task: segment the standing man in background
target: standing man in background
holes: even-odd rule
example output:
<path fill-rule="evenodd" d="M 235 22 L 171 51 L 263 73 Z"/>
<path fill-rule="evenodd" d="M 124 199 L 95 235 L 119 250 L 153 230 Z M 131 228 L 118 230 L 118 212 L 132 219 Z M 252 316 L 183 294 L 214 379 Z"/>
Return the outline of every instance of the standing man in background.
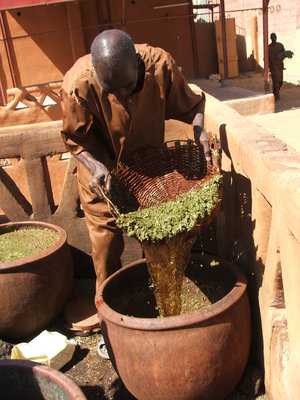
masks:
<path fill-rule="evenodd" d="M 284 64 L 283 62 L 284 58 L 290 58 L 294 55 L 291 51 L 286 51 L 282 43 L 277 42 L 277 37 L 275 33 L 271 33 L 270 37 L 271 41 L 269 45 L 269 64 L 273 85 L 273 93 L 276 101 L 280 99 L 279 92 L 283 84 L 283 76 Z"/>

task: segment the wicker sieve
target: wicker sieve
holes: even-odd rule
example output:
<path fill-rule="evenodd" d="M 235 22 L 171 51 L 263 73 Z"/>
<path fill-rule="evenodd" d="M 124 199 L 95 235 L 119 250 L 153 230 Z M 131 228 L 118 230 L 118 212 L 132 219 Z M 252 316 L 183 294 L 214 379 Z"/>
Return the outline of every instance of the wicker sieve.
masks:
<path fill-rule="evenodd" d="M 190 140 L 165 142 L 162 147 L 155 150 L 151 150 L 134 156 L 133 162 L 129 164 L 119 163 L 116 170 L 112 171 L 112 176 L 113 186 L 118 187 L 119 197 L 117 204 L 110 200 L 106 194 L 105 199 L 108 203 L 114 216 L 119 216 L 118 209 L 125 209 L 129 206 L 128 201 L 132 201 L 132 208 L 145 208 L 158 205 L 169 200 L 175 200 L 177 197 L 186 193 L 192 189 L 199 189 L 208 180 L 212 178 L 218 173 L 220 173 L 220 164 L 218 158 L 219 151 L 212 150 L 213 159 L 212 163 L 206 161 L 203 148 Z M 212 149 L 215 148 L 216 144 L 212 144 Z"/>

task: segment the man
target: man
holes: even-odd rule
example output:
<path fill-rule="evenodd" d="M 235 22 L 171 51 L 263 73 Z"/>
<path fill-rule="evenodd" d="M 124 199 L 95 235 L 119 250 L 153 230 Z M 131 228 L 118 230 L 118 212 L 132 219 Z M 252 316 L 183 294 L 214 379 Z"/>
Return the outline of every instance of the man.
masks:
<path fill-rule="evenodd" d="M 284 68 L 283 59 L 287 57 L 292 58 L 293 53 L 289 51 L 285 51 L 285 49 L 282 43 L 277 42 L 277 37 L 275 33 L 271 33 L 270 37 L 271 41 L 269 45 L 269 64 L 273 85 L 273 93 L 276 101 L 280 99 L 279 95 L 279 91 L 282 86 L 283 82 L 283 72 Z"/>
<path fill-rule="evenodd" d="M 111 171 L 119 161 L 128 162 L 136 152 L 161 145 L 164 140 L 164 121 L 171 118 L 193 124 L 196 142 L 203 144 L 207 158 L 210 157 L 207 133 L 203 130 L 203 117 L 205 101 L 204 96 L 196 95 L 190 89 L 171 56 L 163 50 L 146 45 L 135 45 L 128 34 L 118 30 L 107 30 L 97 36 L 91 46 L 91 53 L 79 59 L 65 75 L 61 91 L 63 115 L 63 125 L 62 136 L 67 148 L 77 158 L 77 173 L 79 193 L 91 239 L 93 261 L 96 274 L 96 298 L 99 287 L 105 279 L 119 268 L 121 255 L 124 247 L 122 232 L 115 225 L 115 221 L 101 195 L 101 185 L 105 185 L 109 192 L 111 184 Z"/>

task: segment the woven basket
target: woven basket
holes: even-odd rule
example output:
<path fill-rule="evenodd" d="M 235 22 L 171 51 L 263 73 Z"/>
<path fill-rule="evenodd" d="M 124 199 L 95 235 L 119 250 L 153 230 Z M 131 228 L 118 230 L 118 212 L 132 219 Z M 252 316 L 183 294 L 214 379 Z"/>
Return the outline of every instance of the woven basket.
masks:
<path fill-rule="evenodd" d="M 159 149 L 140 154 L 134 158 L 134 162 L 130 164 L 119 163 L 117 170 L 112 171 L 113 183 L 113 187 L 119 187 L 118 198 L 118 205 L 110 201 L 110 206 L 114 215 L 118 214 L 116 209 L 126 212 L 139 208 L 146 208 L 152 206 L 156 206 L 166 201 L 175 199 L 193 189 L 199 189 L 208 180 L 214 177 L 220 170 L 220 166 L 213 156 L 213 163 L 208 163 L 205 158 L 203 148 L 190 140 L 185 141 L 172 141 L 164 143 Z"/>

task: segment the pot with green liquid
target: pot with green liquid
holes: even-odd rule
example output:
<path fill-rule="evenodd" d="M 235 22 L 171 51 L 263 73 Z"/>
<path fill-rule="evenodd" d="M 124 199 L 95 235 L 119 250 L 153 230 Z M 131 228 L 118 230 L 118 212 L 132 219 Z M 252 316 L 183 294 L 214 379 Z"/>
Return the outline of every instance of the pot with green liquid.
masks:
<path fill-rule="evenodd" d="M 128 390 L 139 400 L 164 400 L 169 398 L 176 400 L 224 400 L 236 388 L 246 366 L 249 353 L 251 332 L 249 303 L 246 288 L 247 284 L 245 276 L 237 266 L 216 256 L 193 253 L 183 281 L 181 300 L 181 314 L 161 318 L 156 301 L 145 259 L 137 261 L 118 271 L 103 283 L 101 295 L 98 300 L 98 312 L 101 319 L 101 327 L 110 358 L 114 367 Z"/>
<path fill-rule="evenodd" d="M 47 223 L 35 221 L 27 221 L 25 222 L 13 222 L 0 225 L 0 336 L 7 339 L 24 338 L 29 336 L 44 328 L 49 322 L 57 316 L 66 302 L 71 289 L 73 278 L 73 261 L 67 241 L 66 232 L 59 226 Z"/>

